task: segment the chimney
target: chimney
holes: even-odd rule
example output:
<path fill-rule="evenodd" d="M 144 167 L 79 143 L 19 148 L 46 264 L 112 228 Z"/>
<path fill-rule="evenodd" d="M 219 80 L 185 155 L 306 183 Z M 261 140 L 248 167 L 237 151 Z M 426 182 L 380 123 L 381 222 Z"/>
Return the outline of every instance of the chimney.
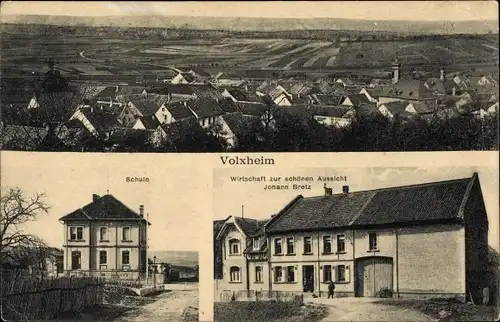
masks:
<path fill-rule="evenodd" d="M 117 93 L 119 89 L 118 83 L 115 88 L 115 92 Z"/>
<path fill-rule="evenodd" d="M 332 188 L 328 188 L 326 185 L 326 182 L 324 185 L 325 196 L 331 196 L 333 191 L 332 192 Z"/>
<path fill-rule="evenodd" d="M 456 87 L 453 87 L 452 90 L 452 96 L 456 96 Z"/>
<path fill-rule="evenodd" d="M 443 83 L 445 80 L 445 71 L 443 67 L 440 69 L 440 79 Z"/>
<path fill-rule="evenodd" d="M 92 200 L 93 198 L 93 202 L 99 199 L 101 197 L 99 195 L 95 194 L 93 194 L 92 198 L 93 196 Z"/>
<path fill-rule="evenodd" d="M 342 188 L 343 192 L 343 194 L 348 194 L 349 192 L 349 187 L 348 185 L 344 185 Z"/>
<path fill-rule="evenodd" d="M 139 213 L 141 218 L 144 218 L 144 205 L 140 205 L 139 208 Z"/>

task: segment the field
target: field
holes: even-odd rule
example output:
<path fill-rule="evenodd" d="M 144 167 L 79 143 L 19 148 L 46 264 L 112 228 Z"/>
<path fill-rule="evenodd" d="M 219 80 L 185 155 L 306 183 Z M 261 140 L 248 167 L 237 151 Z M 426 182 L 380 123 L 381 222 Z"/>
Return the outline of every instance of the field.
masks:
<path fill-rule="evenodd" d="M 39 72 L 44 67 L 47 60 L 52 59 L 57 63 L 62 72 L 71 75 L 92 75 L 105 78 L 123 74 L 136 75 L 149 71 L 154 72 L 162 70 L 166 65 L 180 68 L 197 65 L 211 71 L 226 70 L 273 70 L 307 72 L 366 71 L 389 71 L 391 63 L 397 56 L 402 63 L 404 68 L 435 72 L 441 66 L 445 66 L 449 70 L 466 70 L 477 69 L 496 70 L 498 66 L 498 39 L 495 35 L 481 36 L 456 36 L 445 39 L 425 39 L 390 41 L 386 40 L 359 42 L 333 42 L 313 40 L 275 39 L 237 39 L 227 38 L 213 39 L 163 40 L 133 39 L 118 35 L 112 38 L 73 34 L 54 34 L 49 38 L 39 34 L 17 34 L 11 30 L 2 34 L 1 64 L 4 78 L 12 75 L 28 77 Z"/>

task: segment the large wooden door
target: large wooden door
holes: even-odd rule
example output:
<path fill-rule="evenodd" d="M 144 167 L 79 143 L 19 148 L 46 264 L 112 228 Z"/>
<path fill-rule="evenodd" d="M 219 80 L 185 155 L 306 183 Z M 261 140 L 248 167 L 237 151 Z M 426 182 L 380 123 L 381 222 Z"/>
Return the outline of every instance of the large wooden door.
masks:
<path fill-rule="evenodd" d="M 356 296 L 371 297 L 375 296 L 380 289 L 386 287 L 392 290 L 393 276 L 393 271 L 392 258 L 386 257 L 368 257 L 364 258 L 358 259 L 356 263 Z"/>

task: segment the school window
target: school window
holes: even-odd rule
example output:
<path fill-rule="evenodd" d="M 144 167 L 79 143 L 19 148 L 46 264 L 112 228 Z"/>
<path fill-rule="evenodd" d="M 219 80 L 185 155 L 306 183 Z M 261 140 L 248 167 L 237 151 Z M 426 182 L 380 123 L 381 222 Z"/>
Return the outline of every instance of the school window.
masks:
<path fill-rule="evenodd" d="M 342 282 L 346 281 L 346 266 L 344 265 L 338 265 L 337 268 L 336 272 L 337 276 L 337 280 L 338 282 Z"/>
<path fill-rule="evenodd" d="M 122 265 L 129 265 L 130 263 L 130 252 L 128 251 L 123 251 L 122 254 Z"/>
<path fill-rule="evenodd" d="M 71 254 L 71 269 L 74 270 L 81 269 L 81 252 L 79 251 L 72 251 Z"/>
<path fill-rule="evenodd" d="M 295 253 L 294 248 L 294 239 L 293 237 L 289 237 L 286 239 L 287 243 L 287 254 L 293 254 Z"/>
<path fill-rule="evenodd" d="M 281 238 L 276 238 L 274 241 L 274 254 L 277 255 L 282 254 L 282 242 Z"/>
<path fill-rule="evenodd" d="M 231 239 L 229 242 L 229 251 L 230 255 L 239 255 L 240 253 L 240 241 L 237 239 Z"/>
<path fill-rule="evenodd" d="M 328 282 L 332 280 L 332 266 L 330 265 L 324 265 L 323 268 L 323 282 Z"/>
<path fill-rule="evenodd" d="M 287 269 L 287 281 L 288 283 L 292 283 L 295 282 L 295 270 L 294 266 L 288 266 Z"/>
<path fill-rule="evenodd" d="M 310 237 L 304 237 L 304 254 L 312 254 L 312 238 Z"/>
<path fill-rule="evenodd" d="M 83 227 L 70 227 L 70 240 L 83 240 Z"/>
<path fill-rule="evenodd" d="M 376 233 L 369 233 L 369 250 L 377 250 L 378 248 L 377 241 L 377 237 Z"/>
<path fill-rule="evenodd" d="M 122 230 L 122 240 L 125 241 L 130 241 L 130 227 L 123 227 Z"/>
<path fill-rule="evenodd" d="M 262 267 L 260 266 L 256 266 L 255 269 L 255 281 L 258 282 L 262 282 Z"/>
<path fill-rule="evenodd" d="M 278 266 L 274 268 L 274 282 L 278 283 L 283 281 L 283 274 L 282 267 Z"/>
<path fill-rule="evenodd" d="M 323 253 L 332 253 L 331 236 L 327 235 L 329 236 L 323 236 Z"/>
<path fill-rule="evenodd" d="M 100 269 L 106 269 L 107 267 L 107 251 L 100 251 L 99 254 L 99 261 Z"/>
<path fill-rule="evenodd" d="M 230 267 L 230 281 L 233 282 L 240 282 L 240 268 L 235 266 L 231 266 L 233 267 Z"/>
<path fill-rule="evenodd" d="M 108 231 L 107 227 L 100 227 L 99 233 L 100 239 L 98 240 L 103 241 L 107 241 L 108 239 Z"/>
<path fill-rule="evenodd" d="M 337 252 L 345 252 L 345 235 L 337 235 Z"/>

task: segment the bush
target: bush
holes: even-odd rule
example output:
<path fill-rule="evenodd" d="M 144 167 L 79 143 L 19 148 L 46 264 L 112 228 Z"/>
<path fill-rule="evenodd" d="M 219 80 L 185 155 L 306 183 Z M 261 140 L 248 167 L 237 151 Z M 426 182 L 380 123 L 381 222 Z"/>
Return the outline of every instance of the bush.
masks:
<path fill-rule="evenodd" d="M 376 297 L 385 298 L 392 298 L 393 296 L 393 291 L 390 289 L 386 287 L 382 287 L 376 294 Z"/>

